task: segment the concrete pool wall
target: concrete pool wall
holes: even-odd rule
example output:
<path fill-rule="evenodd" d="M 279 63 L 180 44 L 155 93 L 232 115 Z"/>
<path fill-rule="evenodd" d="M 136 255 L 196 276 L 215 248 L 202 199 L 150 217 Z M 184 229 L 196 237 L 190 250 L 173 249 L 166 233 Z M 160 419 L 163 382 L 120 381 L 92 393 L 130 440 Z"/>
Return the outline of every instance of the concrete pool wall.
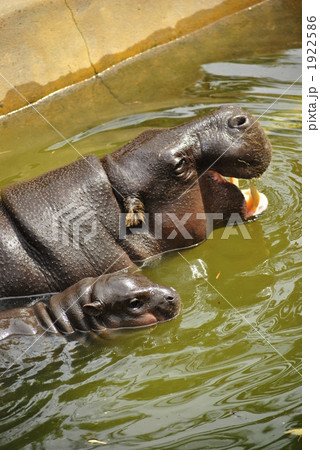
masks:
<path fill-rule="evenodd" d="M 16 110 L 57 90 L 91 77 L 121 61 L 159 45 L 164 44 L 201 28 L 219 19 L 256 4 L 259 0 L 72 0 L 30 0 L 26 2 L 19 0 L 11 0 L 0 4 L 0 41 L 1 45 L 0 72 L 4 78 L 0 78 L 0 116 Z M 20 96 L 14 88 L 18 89 Z"/>
<path fill-rule="evenodd" d="M 148 111 L 189 104 L 191 100 L 188 90 L 201 78 L 201 65 L 217 61 L 230 61 L 239 58 L 273 54 L 288 48 L 299 48 L 301 44 L 301 0 L 266 0 L 230 14 L 183 36 L 153 47 L 130 57 L 123 56 L 123 60 L 97 73 L 89 72 L 83 74 L 88 77 L 72 83 L 44 95 L 43 88 L 56 87 L 53 81 L 43 85 L 35 81 L 19 84 L 18 77 L 12 82 L 20 93 L 23 86 L 32 87 L 30 95 L 34 97 L 28 99 L 25 91 L 26 102 L 1 76 L 9 76 L 6 71 L 15 68 L 18 76 L 24 77 L 23 61 L 15 59 L 14 65 L 6 64 L 1 57 L 0 85 L 5 98 L 15 95 L 18 103 L 12 106 L 13 110 L 0 116 L 0 163 L 17 165 L 16 154 L 27 154 L 29 150 L 36 151 L 47 148 L 76 134 L 116 118 Z M 63 77 L 55 81 L 68 81 Z M 14 0 L 9 5 L 21 3 Z M 5 57 L 13 57 L 14 51 Z M 246 2 L 234 2 L 242 5 Z M 54 166 L 60 163 L 55 161 Z"/>

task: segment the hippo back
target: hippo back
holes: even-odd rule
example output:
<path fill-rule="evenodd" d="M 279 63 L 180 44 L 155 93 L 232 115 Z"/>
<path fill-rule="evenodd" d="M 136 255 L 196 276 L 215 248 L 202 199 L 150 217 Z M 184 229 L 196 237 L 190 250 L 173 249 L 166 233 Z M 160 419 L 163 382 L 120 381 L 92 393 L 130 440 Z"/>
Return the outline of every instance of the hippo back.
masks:
<path fill-rule="evenodd" d="M 8 186 L 2 189 L 0 207 L 0 296 L 6 296 L 33 293 L 50 292 L 62 290 L 86 276 L 97 276 L 111 268 L 112 272 L 129 265 L 130 261 L 123 251 L 116 243 L 120 210 L 106 173 L 97 157 L 92 155 L 61 168 L 57 169 L 31 180 Z"/>

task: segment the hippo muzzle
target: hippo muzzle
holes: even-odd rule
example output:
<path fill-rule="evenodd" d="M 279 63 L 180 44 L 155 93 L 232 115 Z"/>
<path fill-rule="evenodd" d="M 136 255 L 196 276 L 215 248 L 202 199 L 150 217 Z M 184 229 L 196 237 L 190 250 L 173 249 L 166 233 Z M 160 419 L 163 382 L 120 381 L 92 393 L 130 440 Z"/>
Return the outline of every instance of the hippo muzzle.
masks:
<path fill-rule="evenodd" d="M 219 108 L 213 113 L 205 129 L 197 134 L 201 151 L 197 158 L 200 177 L 207 173 L 205 180 L 209 184 L 211 192 L 219 192 L 222 197 L 226 197 L 234 211 L 238 211 L 245 220 L 259 215 L 266 210 L 268 203 L 267 197 L 258 191 L 252 182 L 248 190 L 239 190 L 239 178 L 248 179 L 260 177 L 270 164 L 272 153 L 271 145 L 266 135 L 257 120 L 250 114 L 237 106 L 227 105 Z M 220 209 L 217 203 L 213 204 L 207 200 L 207 209 L 211 211 Z M 204 182 L 200 181 L 203 191 L 207 193 L 205 199 L 210 198 L 209 189 L 204 186 Z M 234 184 L 232 188 L 229 183 Z"/>
<path fill-rule="evenodd" d="M 201 153 L 197 158 L 199 162 L 200 170 L 213 170 L 225 176 L 230 177 L 250 179 L 261 176 L 270 164 L 272 152 L 271 146 L 269 141 L 258 121 L 249 113 L 237 106 L 230 105 L 226 105 L 217 109 L 215 112 L 208 116 L 207 123 L 203 130 L 197 132 Z"/>

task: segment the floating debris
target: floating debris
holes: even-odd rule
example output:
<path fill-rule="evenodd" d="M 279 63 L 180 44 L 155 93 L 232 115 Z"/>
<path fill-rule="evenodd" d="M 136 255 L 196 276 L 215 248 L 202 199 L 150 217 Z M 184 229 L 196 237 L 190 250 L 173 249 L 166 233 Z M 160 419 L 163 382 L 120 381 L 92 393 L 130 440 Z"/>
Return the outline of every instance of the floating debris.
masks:
<path fill-rule="evenodd" d="M 296 429 L 292 429 L 285 432 L 285 434 L 293 435 L 295 436 L 302 437 L 302 428 L 294 428 Z"/>

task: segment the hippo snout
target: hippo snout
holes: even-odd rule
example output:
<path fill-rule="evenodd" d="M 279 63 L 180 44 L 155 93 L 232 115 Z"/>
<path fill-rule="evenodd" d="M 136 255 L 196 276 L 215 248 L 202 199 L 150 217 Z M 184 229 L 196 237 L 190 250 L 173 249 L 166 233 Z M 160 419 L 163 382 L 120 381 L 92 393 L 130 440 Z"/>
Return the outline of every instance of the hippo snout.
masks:
<path fill-rule="evenodd" d="M 249 179 L 259 177 L 267 168 L 271 160 L 272 151 L 270 142 L 257 120 L 249 113 L 238 106 L 234 105 L 223 105 L 208 116 L 206 127 L 201 129 L 197 134 L 200 143 L 201 151 L 201 155 L 198 163 L 201 170 L 208 170 L 209 168 L 225 176 Z"/>
<path fill-rule="evenodd" d="M 180 296 L 174 288 L 166 288 L 162 287 L 155 299 L 156 300 L 155 315 L 158 321 L 162 321 L 169 320 L 179 314 L 180 310 L 181 304 Z"/>

